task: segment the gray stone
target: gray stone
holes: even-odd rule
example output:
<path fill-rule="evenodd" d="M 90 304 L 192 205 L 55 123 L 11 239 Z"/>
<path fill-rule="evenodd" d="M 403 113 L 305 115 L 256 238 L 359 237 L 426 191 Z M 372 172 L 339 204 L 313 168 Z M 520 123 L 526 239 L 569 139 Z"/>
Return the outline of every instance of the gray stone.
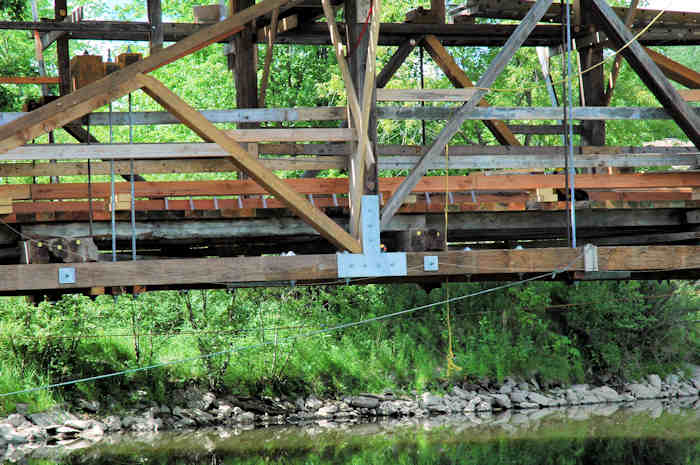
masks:
<path fill-rule="evenodd" d="M 91 422 L 86 420 L 74 419 L 70 419 L 64 423 L 65 426 L 79 430 L 86 430 L 90 428 L 91 426 Z"/>
<path fill-rule="evenodd" d="M 494 400 L 495 405 L 504 409 L 508 409 L 512 408 L 512 404 L 511 400 L 507 395 L 503 394 L 491 394 L 491 396 Z"/>
<path fill-rule="evenodd" d="M 366 408 L 370 409 L 375 408 L 379 405 L 379 401 L 376 397 L 362 396 L 354 396 L 349 399 L 350 406 L 357 408 Z"/>
<path fill-rule="evenodd" d="M 555 406 L 558 404 L 555 400 L 540 394 L 532 392 L 530 392 L 527 396 L 529 402 L 532 402 L 544 407 Z"/>
<path fill-rule="evenodd" d="M 6 424 L 0 424 L 0 444 L 8 444 L 15 445 L 24 444 L 29 442 L 29 437 L 27 434 L 23 434 L 15 430 L 13 426 L 5 423 Z"/>
<path fill-rule="evenodd" d="M 592 390 L 591 393 L 595 395 L 601 399 L 606 402 L 619 402 L 620 398 L 619 394 L 613 389 L 607 386 L 602 386 Z"/>
<path fill-rule="evenodd" d="M 502 394 L 507 395 L 512 393 L 513 391 L 513 385 L 509 383 L 506 383 L 499 388 L 499 393 Z"/>
<path fill-rule="evenodd" d="M 519 403 L 518 407 L 522 409 L 538 409 L 539 407 L 540 406 L 536 403 L 530 402 L 522 402 L 520 403 Z"/>
<path fill-rule="evenodd" d="M 322 418 L 331 418 L 335 415 L 334 414 L 338 412 L 338 408 L 335 404 L 331 404 L 320 408 L 316 413 L 316 415 Z"/>
<path fill-rule="evenodd" d="M 655 389 L 660 391 L 662 387 L 661 380 L 661 379 L 658 375 L 654 374 L 650 374 L 647 378 L 649 384 Z"/>
<path fill-rule="evenodd" d="M 524 391 L 514 391 L 510 394 L 510 398 L 512 402 L 516 403 L 520 403 L 527 402 L 527 395 L 528 393 Z"/>
<path fill-rule="evenodd" d="M 76 403 L 78 407 L 87 412 L 92 413 L 97 413 L 100 408 L 100 403 L 96 400 L 91 401 L 84 399 L 78 399 Z"/>
<path fill-rule="evenodd" d="M 678 375 L 674 374 L 670 374 L 666 377 L 665 382 L 668 384 L 672 386 L 678 385 L 680 382 L 680 378 Z"/>
<path fill-rule="evenodd" d="M 576 384 L 572 385 L 571 388 L 569 388 L 576 392 L 584 392 L 589 390 L 589 385 L 587 384 Z"/>
<path fill-rule="evenodd" d="M 475 411 L 479 412 L 490 412 L 492 409 L 492 405 L 487 402 L 483 401 L 476 405 Z"/>
<path fill-rule="evenodd" d="M 200 409 L 204 411 L 207 411 L 215 407 L 216 400 L 216 396 L 212 393 L 211 392 L 207 392 L 202 396 Z"/>
<path fill-rule="evenodd" d="M 312 411 L 316 411 L 317 410 L 323 406 L 323 404 L 320 400 L 313 396 L 311 396 L 306 400 L 305 404 L 305 408 Z"/>
<path fill-rule="evenodd" d="M 566 400 L 567 404 L 572 405 L 578 405 L 580 402 L 580 398 L 577 392 L 578 391 L 576 391 L 572 389 L 568 389 L 566 392 Z"/>
<path fill-rule="evenodd" d="M 121 424 L 122 428 L 126 429 L 130 429 L 135 425 L 141 421 L 142 419 L 136 416 L 130 415 L 125 415 L 121 420 Z"/>
<path fill-rule="evenodd" d="M 25 403 L 17 403 L 15 407 L 15 412 L 21 415 L 27 415 L 29 411 L 29 405 Z"/>
<path fill-rule="evenodd" d="M 189 416 L 195 420 L 199 426 L 203 426 L 210 425 L 215 422 L 215 417 L 207 412 L 200 409 L 193 409 L 189 411 Z"/>
<path fill-rule="evenodd" d="M 580 403 L 586 405 L 601 403 L 603 400 L 599 397 L 591 392 L 585 392 L 580 395 Z"/>
<path fill-rule="evenodd" d="M 475 396 L 469 391 L 464 390 L 457 386 L 453 386 L 451 391 L 452 395 L 459 398 L 460 399 L 468 401 L 472 399 Z"/>
<path fill-rule="evenodd" d="M 45 427 L 53 425 L 62 424 L 71 419 L 76 419 L 78 418 L 68 412 L 63 411 L 59 410 L 52 410 L 44 412 L 28 415 L 31 422 L 38 426 Z"/>
<path fill-rule="evenodd" d="M 222 418 L 230 418 L 233 414 L 233 408 L 231 405 L 225 404 L 220 404 L 218 408 L 217 415 L 217 417 Z"/>
<path fill-rule="evenodd" d="M 29 422 L 25 416 L 20 414 L 15 413 L 8 416 L 5 420 L 5 422 L 11 425 L 15 428 L 20 427 L 26 424 L 29 424 Z"/>
<path fill-rule="evenodd" d="M 448 413 L 452 410 L 448 406 L 444 399 L 438 396 L 425 392 L 421 397 L 421 407 L 431 412 L 438 413 Z"/>
<path fill-rule="evenodd" d="M 647 399 L 654 399 L 658 397 L 660 391 L 652 389 L 649 385 L 638 384 L 634 383 L 626 386 L 626 388 L 635 398 L 644 400 Z"/>
<path fill-rule="evenodd" d="M 236 421 L 241 424 L 253 424 L 255 420 L 255 415 L 251 412 L 243 412 L 236 417 Z"/>

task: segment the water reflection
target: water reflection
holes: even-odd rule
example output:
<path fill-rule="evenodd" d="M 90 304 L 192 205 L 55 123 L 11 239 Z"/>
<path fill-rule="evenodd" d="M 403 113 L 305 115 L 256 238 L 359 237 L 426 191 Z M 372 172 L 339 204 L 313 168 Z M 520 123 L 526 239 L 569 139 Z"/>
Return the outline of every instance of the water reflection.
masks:
<path fill-rule="evenodd" d="M 219 429 L 185 433 L 112 436 L 95 445 L 70 452 L 68 448 L 85 446 L 78 443 L 61 448 L 40 449 L 33 452 L 30 458 L 18 458 L 20 462 L 50 464 L 240 464 L 284 463 L 289 464 L 472 464 L 476 465 L 505 464 L 700 464 L 700 404 L 696 399 L 672 402 L 648 401 L 628 405 L 612 404 L 526 411 L 507 411 L 498 415 L 441 417 L 419 420 L 405 419 L 355 425 L 319 422 L 297 427 L 274 427 L 251 430 Z"/>

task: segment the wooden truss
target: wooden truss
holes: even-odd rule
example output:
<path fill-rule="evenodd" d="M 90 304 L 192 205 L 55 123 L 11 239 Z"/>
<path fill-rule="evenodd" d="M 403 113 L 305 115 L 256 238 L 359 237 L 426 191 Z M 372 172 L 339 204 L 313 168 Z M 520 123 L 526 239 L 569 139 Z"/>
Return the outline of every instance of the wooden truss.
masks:
<path fill-rule="evenodd" d="M 357 253 L 362 252 L 360 243 L 332 220 L 285 184 L 271 171 L 254 158 L 233 139 L 218 129 L 203 116 L 170 91 L 157 80 L 144 74 L 235 33 L 241 30 L 244 25 L 259 16 L 273 11 L 288 0 L 266 0 L 171 46 L 160 50 L 149 57 L 44 106 L 0 128 L 0 154 L 17 147 L 44 133 L 67 124 L 121 96 L 141 88 L 207 142 L 215 142 L 232 155 L 235 164 L 248 173 L 270 193 L 285 201 L 289 207 L 316 228 L 320 234 L 341 249 Z"/>

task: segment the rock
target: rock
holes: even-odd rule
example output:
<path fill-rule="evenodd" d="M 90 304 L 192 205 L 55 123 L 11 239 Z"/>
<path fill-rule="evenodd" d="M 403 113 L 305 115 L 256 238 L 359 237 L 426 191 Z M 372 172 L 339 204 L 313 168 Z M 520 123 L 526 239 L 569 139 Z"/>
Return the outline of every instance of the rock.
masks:
<path fill-rule="evenodd" d="M 338 412 L 338 407 L 333 404 L 329 404 L 331 405 L 324 406 L 317 410 L 316 415 L 322 418 L 331 418 L 335 415 L 334 414 Z"/>
<path fill-rule="evenodd" d="M 89 421 L 77 419 L 70 419 L 63 424 L 67 427 L 73 428 L 77 430 L 86 430 L 90 428 L 91 426 L 91 422 Z"/>
<path fill-rule="evenodd" d="M 71 419 L 76 419 L 78 418 L 68 412 L 60 410 L 52 410 L 44 412 L 28 415 L 31 422 L 38 426 L 45 427 L 53 425 L 62 424 Z"/>
<path fill-rule="evenodd" d="M 366 408 L 370 409 L 375 408 L 379 405 L 379 400 L 375 397 L 364 396 L 355 396 L 350 398 L 349 401 L 350 406 L 357 408 Z"/>
<path fill-rule="evenodd" d="M 678 385 L 680 382 L 680 378 L 678 375 L 674 374 L 669 374 L 665 379 L 665 383 L 666 383 L 672 386 Z"/>
<path fill-rule="evenodd" d="M 585 405 L 596 404 L 602 402 L 601 398 L 591 392 L 586 392 L 581 394 L 580 399 L 580 403 Z"/>
<path fill-rule="evenodd" d="M 464 390 L 457 386 L 453 386 L 451 391 L 452 395 L 462 400 L 466 400 L 467 401 L 471 400 L 474 396 L 474 394 L 473 394 L 469 391 Z"/>
<path fill-rule="evenodd" d="M 592 390 L 591 393 L 595 395 L 601 399 L 606 402 L 619 402 L 620 398 L 619 394 L 613 389 L 607 386 L 602 386 Z"/>
<path fill-rule="evenodd" d="M 576 392 L 584 392 L 589 390 L 589 385 L 587 384 L 573 384 L 570 389 Z"/>
<path fill-rule="evenodd" d="M 320 400 L 313 396 L 311 396 L 306 400 L 305 404 L 305 408 L 308 410 L 315 411 L 322 407 L 324 405 L 323 404 Z"/>
<path fill-rule="evenodd" d="M 576 391 L 572 389 L 568 389 L 565 394 L 567 404 L 572 405 L 576 405 L 580 404 L 580 398 Z"/>
<path fill-rule="evenodd" d="M 17 403 L 15 407 L 15 412 L 18 414 L 23 415 L 27 415 L 29 411 L 29 405 L 24 403 Z"/>
<path fill-rule="evenodd" d="M 646 385 L 634 383 L 626 386 L 626 388 L 635 398 L 644 400 L 647 399 L 654 399 L 658 397 L 659 391 L 653 389 Z"/>
<path fill-rule="evenodd" d="M 83 410 L 90 413 L 97 413 L 100 408 L 100 402 L 96 400 L 90 401 L 82 398 L 77 400 L 76 405 Z"/>
<path fill-rule="evenodd" d="M 163 423 L 162 419 L 156 418 L 140 418 L 139 421 L 132 425 L 131 424 L 130 430 L 137 432 L 157 432 L 162 427 Z"/>
<path fill-rule="evenodd" d="M 209 425 L 215 423 L 215 417 L 207 412 L 200 409 L 192 409 L 188 412 L 188 416 L 196 421 L 198 425 L 203 426 Z"/>
<path fill-rule="evenodd" d="M 493 397 L 494 403 L 495 405 L 504 409 L 508 409 L 512 408 L 512 404 L 511 400 L 507 395 L 503 394 L 491 394 L 492 399 Z"/>
<path fill-rule="evenodd" d="M 659 391 L 661 390 L 662 386 L 661 378 L 658 375 L 654 374 L 649 374 L 647 378 L 649 384 L 655 389 Z"/>
<path fill-rule="evenodd" d="M 509 396 L 512 402 L 517 403 L 521 403 L 526 402 L 528 401 L 527 396 L 528 393 L 524 391 L 513 391 Z"/>
<path fill-rule="evenodd" d="M 432 413 L 436 413 L 441 414 L 446 413 L 450 413 L 451 408 L 448 404 L 444 399 L 440 397 L 426 392 L 421 396 L 421 400 L 420 404 L 421 408 L 425 409 Z M 397 404 L 396 407 L 400 410 L 403 405 L 401 404 Z"/>
<path fill-rule="evenodd" d="M 251 412 L 243 412 L 236 417 L 236 421 L 241 424 L 253 424 L 255 420 L 255 415 Z"/>
<path fill-rule="evenodd" d="M 508 395 L 512 393 L 513 391 L 514 385 L 509 383 L 506 383 L 499 388 L 499 393 L 501 394 Z"/>
<path fill-rule="evenodd" d="M 26 424 L 29 424 L 29 422 L 25 416 L 20 414 L 15 413 L 8 416 L 5 420 L 6 423 L 11 425 L 16 428 L 20 427 Z"/>
<path fill-rule="evenodd" d="M 80 433 L 80 438 L 89 440 L 94 441 L 101 439 L 104 435 L 104 429 L 101 424 L 97 422 L 93 422 L 93 423 L 89 429 L 85 430 Z"/>
<path fill-rule="evenodd" d="M 540 394 L 532 392 L 529 392 L 527 396 L 528 401 L 539 405 L 544 407 L 555 406 L 558 404 L 555 400 Z"/>
<path fill-rule="evenodd" d="M 475 410 L 478 412 L 489 412 L 492 410 L 492 406 L 489 402 L 482 401 L 477 405 Z"/>
<path fill-rule="evenodd" d="M 230 418 L 233 414 L 233 409 L 232 405 L 224 404 L 223 403 L 219 405 L 217 412 L 217 417 L 220 418 Z"/>
<path fill-rule="evenodd" d="M 519 403 L 518 407 L 522 409 L 538 409 L 539 407 L 540 406 L 536 403 L 530 402 L 522 402 L 520 403 Z"/>
<path fill-rule="evenodd" d="M 124 416 L 121 420 L 121 424 L 122 428 L 126 429 L 130 429 L 135 425 L 141 421 L 141 418 L 131 415 L 126 415 L 128 416 Z"/>
<path fill-rule="evenodd" d="M 29 436 L 16 431 L 12 425 L 5 423 L 0 425 L 0 444 L 8 444 L 15 445 L 24 444 L 29 442 Z"/>
<path fill-rule="evenodd" d="M 209 392 L 202 396 L 200 409 L 204 411 L 207 411 L 211 409 L 215 406 L 216 398 L 216 397 L 213 393 Z"/>

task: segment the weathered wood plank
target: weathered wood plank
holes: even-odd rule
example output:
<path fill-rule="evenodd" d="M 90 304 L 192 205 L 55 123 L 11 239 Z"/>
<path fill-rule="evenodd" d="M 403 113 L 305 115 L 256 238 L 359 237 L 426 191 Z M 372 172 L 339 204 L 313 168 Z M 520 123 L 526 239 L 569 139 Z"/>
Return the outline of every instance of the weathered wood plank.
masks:
<path fill-rule="evenodd" d="M 689 138 L 696 146 L 700 148 L 700 118 L 679 95 L 677 91 L 637 41 L 629 30 L 614 12 L 605 0 L 591 0 L 594 14 L 612 42 L 621 49 L 624 56 L 643 81 Z"/>
<path fill-rule="evenodd" d="M 443 153 L 446 145 L 461 127 L 465 120 L 463 115 L 477 106 L 494 82 L 523 43 L 525 39 L 532 31 L 552 3 L 552 0 L 538 0 L 518 26 L 503 48 L 493 60 L 484 74 L 475 86 L 478 90 L 458 111 L 442 130 L 429 149 L 422 157 L 402 184 L 394 193 L 382 210 L 381 219 L 381 224 L 386 225 L 427 170 L 427 162 Z"/>
<path fill-rule="evenodd" d="M 354 129 L 344 128 L 296 128 L 294 129 L 243 129 L 226 131 L 227 135 L 238 142 L 289 142 L 312 141 L 339 142 L 351 141 L 357 139 L 356 133 Z"/>
<path fill-rule="evenodd" d="M 681 64 L 649 48 L 644 48 L 646 52 L 668 78 L 673 80 L 691 89 L 695 89 L 700 88 L 700 73 Z"/>
<path fill-rule="evenodd" d="M 377 101 L 420 101 L 443 102 L 463 102 L 469 99 L 477 90 L 473 88 L 447 89 L 393 89 L 379 88 L 377 91 Z"/>
<path fill-rule="evenodd" d="M 321 281 L 337 278 L 337 259 L 335 254 L 315 255 L 160 260 L 110 263 L 76 263 L 76 284 L 60 285 L 56 278 L 60 264 L 3 265 L 3 279 L 0 283 L 0 291 L 4 292 L 76 288 L 142 285 L 150 286 L 264 282 L 269 281 Z M 544 273 L 562 269 L 568 266 L 568 271 L 584 271 L 582 249 L 553 248 L 549 249 L 495 250 L 407 253 L 408 277 L 460 275 L 467 273 Z M 598 251 L 600 271 L 635 271 L 691 269 L 700 268 L 700 246 L 644 246 L 640 247 L 600 247 Z M 427 255 L 437 255 L 440 268 L 435 272 L 423 271 L 423 257 Z"/>
<path fill-rule="evenodd" d="M 135 182 L 136 196 L 153 198 L 203 196 L 260 195 L 270 193 L 268 189 L 251 180 L 232 181 L 191 181 Z M 565 174 L 507 174 L 488 176 L 450 176 L 447 181 L 450 192 L 515 192 L 546 188 L 565 189 Z M 686 172 L 604 175 L 577 174 L 577 188 L 606 190 L 617 189 L 644 189 L 695 188 L 700 187 L 700 175 Z M 88 183 L 63 183 L 59 184 L 16 184 L 0 185 L 0 196 L 18 200 L 29 199 L 36 200 L 83 199 L 88 197 Z M 285 189 L 301 194 L 343 195 L 348 192 L 348 178 L 307 178 L 279 180 Z M 421 179 L 411 193 L 445 193 L 445 178 L 441 176 L 429 176 Z M 401 185 L 404 178 L 380 178 L 379 192 L 393 192 Z M 93 198 L 107 198 L 110 194 L 110 183 L 91 183 Z M 114 186 L 117 193 L 130 193 L 130 184 L 118 181 Z M 283 201 L 284 197 L 274 193 Z"/>
<path fill-rule="evenodd" d="M 357 253 L 362 250 L 359 242 L 322 212 L 314 207 L 305 199 L 254 158 L 242 147 L 222 131 L 218 129 L 204 117 L 155 79 L 145 75 L 139 75 L 138 80 L 142 82 L 145 92 L 169 111 L 175 114 L 189 127 L 204 139 L 210 139 L 231 153 L 235 163 L 270 193 L 285 201 L 294 212 L 314 226 L 325 239 L 342 249 Z"/>

